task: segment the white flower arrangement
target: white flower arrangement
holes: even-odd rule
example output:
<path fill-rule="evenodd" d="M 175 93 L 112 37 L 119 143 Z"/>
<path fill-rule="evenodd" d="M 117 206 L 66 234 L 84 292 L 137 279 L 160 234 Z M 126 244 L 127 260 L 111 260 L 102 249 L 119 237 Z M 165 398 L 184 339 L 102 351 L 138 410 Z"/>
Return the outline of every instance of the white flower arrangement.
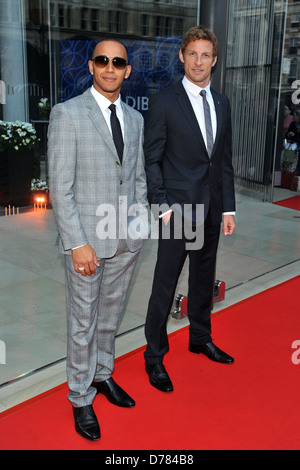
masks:
<path fill-rule="evenodd" d="M 22 150 L 20 149 L 28 150 L 33 148 L 37 140 L 36 131 L 32 124 L 24 122 L 18 121 L 11 122 L 5 121 L 0 121 L 0 151 L 7 150 Z"/>
<path fill-rule="evenodd" d="M 48 98 L 44 97 L 46 98 L 41 98 L 39 102 L 38 101 L 39 115 L 40 119 L 45 120 L 47 120 L 49 116 L 50 106 Z"/>
<path fill-rule="evenodd" d="M 38 107 L 41 109 L 45 110 L 49 110 L 50 108 L 50 106 L 48 98 L 41 98 L 38 104 Z"/>
<path fill-rule="evenodd" d="M 46 182 L 46 181 L 38 179 L 32 179 L 31 182 L 31 190 L 33 191 L 37 191 L 48 190 L 48 186 Z"/>

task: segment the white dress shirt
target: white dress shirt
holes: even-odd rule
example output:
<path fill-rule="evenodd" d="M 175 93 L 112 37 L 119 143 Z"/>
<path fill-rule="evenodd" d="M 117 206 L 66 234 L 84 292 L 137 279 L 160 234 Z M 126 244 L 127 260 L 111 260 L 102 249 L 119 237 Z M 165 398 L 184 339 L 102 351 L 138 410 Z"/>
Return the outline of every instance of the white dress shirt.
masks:
<path fill-rule="evenodd" d="M 106 122 L 111 133 L 111 125 L 110 120 L 111 112 L 109 108 L 109 107 L 112 103 L 112 102 L 99 92 L 92 85 L 91 89 L 91 92 L 98 104 L 106 121 Z M 124 119 L 123 112 L 121 104 L 121 97 L 119 96 L 117 100 L 112 104 L 116 104 L 116 113 L 118 118 L 120 122 L 122 133 L 124 139 Z"/>

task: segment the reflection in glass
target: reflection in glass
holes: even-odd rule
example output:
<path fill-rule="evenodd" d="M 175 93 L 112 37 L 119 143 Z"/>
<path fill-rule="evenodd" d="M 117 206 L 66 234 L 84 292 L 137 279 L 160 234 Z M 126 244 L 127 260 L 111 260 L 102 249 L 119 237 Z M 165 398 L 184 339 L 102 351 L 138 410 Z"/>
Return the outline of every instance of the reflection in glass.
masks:
<path fill-rule="evenodd" d="M 0 154 L 0 231 L 1 241 L 0 272 L 5 274 L 5 278 L 0 280 L 1 301 L 0 306 L 0 339 L 6 346 L 6 366 L 1 368 L 0 384 L 65 358 L 66 343 L 65 324 L 65 299 L 63 271 L 55 244 L 57 232 L 47 191 L 47 158 L 46 151 L 47 129 L 50 110 L 55 103 L 66 100 L 82 92 L 92 84 L 87 65 L 96 42 L 114 35 L 125 42 L 134 71 L 123 90 L 123 100 L 143 113 L 147 110 L 149 94 L 179 79 L 182 67 L 178 60 L 178 45 L 183 31 L 194 24 L 197 12 L 197 2 L 193 0 L 175 0 L 169 3 L 161 2 L 98 0 L 67 2 L 56 0 L 0 0 L 0 46 L 1 54 L 0 71 L 0 119 L 4 121 L 21 121 L 33 126 L 37 136 L 32 163 L 24 166 L 31 171 L 25 186 L 30 198 L 23 202 L 19 200 L 18 215 L 5 216 L 6 205 L 8 214 L 13 214 L 13 201 L 1 199 L 1 190 L 5 185 L 3 179 L 3 161 Z M 143 324 L 143 316 L 138 315 L 121 325 L 120 333 Z M 25 175 L 20 163 L 14 166 L 20 179 L 24 183 Z M 21 188 L 20 184 L 13 175 L 12 180 Z"/>

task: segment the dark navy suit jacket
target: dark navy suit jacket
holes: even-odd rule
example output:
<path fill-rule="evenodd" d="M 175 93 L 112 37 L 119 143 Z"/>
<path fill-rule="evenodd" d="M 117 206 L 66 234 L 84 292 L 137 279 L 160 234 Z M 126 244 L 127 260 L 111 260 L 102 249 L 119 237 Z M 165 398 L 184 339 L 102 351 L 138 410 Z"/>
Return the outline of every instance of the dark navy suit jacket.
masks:
<path fill-rule="evenodd" d="M 235 211 L 234 180 L 232 164 L 232 145 L 231 112 L 229 101 L 227 97 L 211 89 L 215 105 L 217 121 L 217 132 L 212 155 L 210 159 L 191 103 L 181 81 L 176 84 L 151 97 L 149 101 L 149 108 L 146 119 L 144 147 L 148 190 L 148 197 L 150 204 L 162 205 L 185 204 L 203 204 L 205 219 L 210 208 L 211 220 L 214 225 L 220 224 L 223 212 Z"/>

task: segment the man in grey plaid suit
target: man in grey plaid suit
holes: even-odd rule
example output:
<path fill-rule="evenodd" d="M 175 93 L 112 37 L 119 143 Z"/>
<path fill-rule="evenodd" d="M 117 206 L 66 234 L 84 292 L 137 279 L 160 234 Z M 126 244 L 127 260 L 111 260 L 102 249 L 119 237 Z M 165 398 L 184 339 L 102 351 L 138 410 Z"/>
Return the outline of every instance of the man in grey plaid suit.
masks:
<path fill-rule="evenodd" d="M 102 393 L 116 406 L 131 407 L 136 403 L 113 379 L 115 339 L 130 282 L 140 250 L 148 235 L 147 205 L 143 150 L 143 120 L 142 115 L 121 101 L 120 92 L 123 80 L 129 77 L 131 70 L 124 45 L 115 39 L 106 39 L 98 43 L 88 64 L 90 72 L 93 76 L 93 86 L 81 95 L 66 102 L 54 106 L 51 113 L 48 134 L 48 149 L 50 192 L 59 234 L 58 239 L 59 250 L 64 256 L 66 280 L 67 329 L 68 338 L 67 365 L 68 384 L 70 391 L 68 397 L 72 404 L 76 431 L 85 438 L 95 440 L 100 439 L 100 427 L 92 406 L 96 393 Z M 115 137 L 115 125 L 121 127 L 121 136 Z M 116 116 L 110 106 L 115 104 Z"/>

